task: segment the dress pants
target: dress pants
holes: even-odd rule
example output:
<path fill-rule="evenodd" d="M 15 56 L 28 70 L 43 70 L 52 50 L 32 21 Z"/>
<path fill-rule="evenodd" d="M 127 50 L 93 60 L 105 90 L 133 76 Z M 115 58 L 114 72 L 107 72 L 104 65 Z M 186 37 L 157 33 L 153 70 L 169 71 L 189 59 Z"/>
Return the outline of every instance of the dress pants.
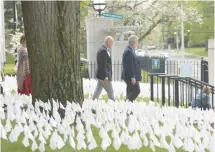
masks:
<path fill-rule="evenodd" d="M 98 99 L 101 93 L 103 88 L 106 90 L 107 94 L 109 99 L 115 101 L 114 96 L 113 90 L 112 83 L 111 81 L 108 81 L 105 85 L 104 80 L 102 80 L 98 79 L 97 85 L 95 91 L 93 95 L 92 100 Z"/>

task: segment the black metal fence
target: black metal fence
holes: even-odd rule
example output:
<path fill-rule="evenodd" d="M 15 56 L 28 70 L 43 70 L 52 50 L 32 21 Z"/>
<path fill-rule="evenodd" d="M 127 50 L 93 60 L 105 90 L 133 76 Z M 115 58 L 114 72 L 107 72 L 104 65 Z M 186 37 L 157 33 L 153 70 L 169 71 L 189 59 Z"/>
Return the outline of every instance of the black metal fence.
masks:
<path fill-rule="evenodd" d="M 214 94 L 215 94 L 214 90 L 214 86 L 211 85 L 207 83 L 194 79 L 195 78 L 182 77 L 175 75 L 169 75 L 162 73 L 153 73 L 149 74 L 150 80 L 150 89 L 151 93 L 150 97 L 151 101 L 154 101 L 161 102 L 162 105 L 174 106 L 179 107 L 179 106 L 184 107 L 188 107 L 191 102 L 196 99 L 197 94 L 201 91 L 202 91 L 204 87 L 209 88 L 210 88 L 211 92 L 212 93 L 208 96 L 210 97 L 212 106 L 214 105 Z M 154 79 L 160 79 L 161 83 L 161 89 L 159 89 L 158 84 L 159 83 L 154 82 Z M 157 99 L 155 99 L 155 89 L 157 93 Z M 167 81 L 167 86 L 166 84 Z"/>
<path fill-rule="evenodd" d="M 201 81 L 208 83 L 209 81 L 208 65 L 208 61 L 203 60 L 203 59 L 202 57 L 201 64 Z"/>
<path fill-rule="evenodd" d="M 192 67 L 191 73 L 190 77 L 199 80 L 206 82 L 208 82 L 208 71 L 206 61 L 202 60 L 189 60 L 185 61 L 169 60 L 165 59 L 167 58 L 151 57 L 143 57 L 139 58 L 141 68 L 142 82 L 147 83 L 149 83 L 149 74 L 154 73 L 164 73 L 170 75 L 175 75 L 179 76 L 181 71 L 180 70 L 180 66 L 183 64 L 190 64 Z M 90 63 L 86 63 L 82 64 L 82 74 L 84 78 L 95 78 L 96 76 L 97 64 L 93 62 L 88 62 Z M 113 62 L 112 67 L 113 72 L 112 77 L 113 77 L 113 81 L 121 81 L 122 66 L 122 62 Z"/>
<path fill-rule="evenodd" d="M 182 61 L 172 60 L 168 60 L 165 58 L 152 57 L 154 58 L 147 57 L 139 58 L 141 68 L 142 82 L 146 83 L 150 83 L 150 93 L 151 93 L 150 97 L 151 101 L 155 101 L 160 103 L 163 105 L 174 106 L 178 107 L 180 106 L 184 107 L 188 107 L 190 103 L 194 100 L 199 92 L 205 87 L 211 88 L 211 94 L 210 96 L 212 105 L 214 105 L 214 86 L 208 84 L 209 80 L 208 75 L 208 62 L 203 60 L 190 60 Z M 95 78 L 96 76 L 97 64 L 92 62 L 88 63 L 82 64 L 82 71 L 83 77 L 88 78 Z M 112 66 L 113 72 L 113 81 L 121 81 L 122 65 L 120 62 L 113 62 Z M 180 77 L 181 71 L 180 66 L 183 64 L 188 64 L 192 67 L 191 71 L 187 71 L 192 75 L 189 77 Z"/>

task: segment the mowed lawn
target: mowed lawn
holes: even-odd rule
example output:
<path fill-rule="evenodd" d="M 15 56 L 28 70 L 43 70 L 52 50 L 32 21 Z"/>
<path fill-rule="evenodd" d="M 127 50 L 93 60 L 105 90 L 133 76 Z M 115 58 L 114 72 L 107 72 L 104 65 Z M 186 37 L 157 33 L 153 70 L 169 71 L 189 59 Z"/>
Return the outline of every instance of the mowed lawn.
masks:
<path fill-rule="evenodd" d="M 26 148 L 22 143 L 24 136 L 22 133 L 19 137 L 18 142 L 10 143 L 12 142 L 2 139 L 1 140 L 1 152 L 31 152 L 32 141 L 30 139 L 30 146 Z M 99 129 L 98 129 L 93 126 L 91 126 L 92 132 L 95 139 L 97 143 L 98 147 L 90 151 L 95 152 L 102 152 L 101 145 L 102 141 L 99 135 Z M 65 146 L 62 149 L 58 150 L 54 150 L 53 152 L 72 152 L 70 151 L 79 152 L 77 151 L 83 152 L 87 152 L 90 150 L 86 149 L 76 150 L 72 148 L 69 144 L 69 140 L 67 140 L 67 142 Z M 129 150 L 126 145 L 121 145 L 121 148 L 117 151 L 122 152 L 127 152 L 131 151 L 140 152 L 152 152 L 148 145 L 148 147 L 143 146 L 141 149 L 137 150 Z M 147 103 L 151 100 L 148 98 L 138 97 L 137 100 L 139 102 L 147 102 Z M 44 152 L 52 152 L 51 148 L 49 146 L 49 139 L 47 143 L 45 146 L 46 151 Z M 116 151 L 114 147 L 112 145 L 110 146 L 108 147 L 106 151 L 109 152 L 114 152 Z M 157 152 L 168 152 L 166 149 L 155 147 L 156 151 Z M 106 94 L 105 94 L 99 99 L 106 100 L 107 102 L 108 98 Z M 113 140 L 111 135 L 112 131 L 109 131 L 108 134 L 112 141 L 112 143 L 113 145 Z M 180 149 L 176 149 L 176 152 L 182 152 L 184 151 L 181 147 Z M 161 104 L 161 100 L 155 98 L 154 102 L 158 101 L 159 103 L 157 104 Z M 125 98 L 122 94 L 118 100 L 122 100 Z M 89 99 L 89 94 L 85 94 L 85 99 Z M 169 144 L 170 142 L 170 140 L 168 136 L 166 139 Z M 37 138 L 37 141 L 38 147 L 40 143 L 38 139 Z M 89 145 L 89 143 L 87 143 L 87 139 L 85 139 L 86 144 Z M 6 121 L 2 122 L 5 126 L 5 122 Z M 39 152 L 39 150 L 36 150 L 36 152 Z M 14 122 L 13 124 L 13 129 L 14 127 Z M 149 137 L 149 134 L 146 136 Z M 76 134 L 77 136 L 77 132 L 76 130 Z M 62 140 L 63 138 L 63 134 L 62 136 Z M 143 144 L 143 139 L 142 142 Z M 77 140 L 76 143 L 77 145 Z"/>
<path fill-rule="evenodd" d="M 4 72 L 7 76 L 8 75 L 14 74 L 15 60 L 15 59 L 12 54 L 6 53 L 6 64 L 4 66 Z"/>
<path fill-rule="evenodd" d="M 197 55 L 205 57 L 208 57 L 208 52 L 204 50 L 206 49 L 204 48 L 187 48 L 186 47 L 185 52 L 190 54 Z"/>
<path fill-rule="evenodd" d="M 1 152 L 29 152 L 33 151 L 31 149 L 32 142 L 33 141 L 29 140 L 30 146 L 26 148 L 22 143 L 24 136 L 22 133 L 19 137 L 18 142 L 10 143 L 12 142 L 2 139 L 1 140 Z M 48 144 L 45 145 L 45 152 L 72 152 L 70 151 L 77 152 L 86 152 L 90 150 L 86 149 L 80 149 L 82 150 L 73 149 L 69 144 L 69 139 L 68 139 L 66 144 L 62 149 L 58 150 L 59 149 L 52 151 L 53 150 L 49 147 L 49 141 L 47 142 Z M 96 128 L 91 126 L 91 127 L 93 134 L 94 137 L 97 143 L 98 147 L 90 151 L 95 152 L 102 152 L 101 145 L 102 141 L 99 135 L 99 129 Z M 137 150 L 129 150 L 126 145 L 121 145 L 121 148 L 117 151 L 122 152 L 134 151 L 137 152 L 152 152 L 148 145 L 148 147 L 143 146 L 141 149 Z M 114 147 L 111 145 L 105 150 L 108 152 L 112 152 L 116 151 Z M 166 149 L 155 147 L 156 152 L 168 152 Z M 108 134 L 112 141 L 113 144 L 113 142 L 111 135 L 112 131 L 109 131 Z M 181 147 L 180 149 L 176 150 L 178 152 L 183 152 L 183 150 Z M 169 137 L 166 138 L 166 139 L 169 144 L 170 142 Z M 37 137 L 37 140 L 38 148 L 40 143 Z M 87 140 L 86 138 L 85 141 L 88 146 Z M 63 140 L 63 135 L 61 135 L 61 136 Z M 37 152 L 39 152 L 39 150 L 34 151 Z M 76 134 L 77 136 L 77 132 L 76 130 Z M 75 141 L 76 143 L 77 145 L 77 141 Z M 146 136 L 149 137 L 149 135 Z M 132 135 L 131 133 L 130 135 Z"/>

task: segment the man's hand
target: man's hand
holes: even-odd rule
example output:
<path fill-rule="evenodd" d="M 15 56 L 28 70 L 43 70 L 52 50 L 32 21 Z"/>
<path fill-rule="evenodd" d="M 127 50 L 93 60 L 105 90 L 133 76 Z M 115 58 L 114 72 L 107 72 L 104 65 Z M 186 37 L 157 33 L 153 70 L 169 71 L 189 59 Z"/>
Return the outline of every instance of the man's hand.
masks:
<path fill-rule="evenodd" d="M 132 77 L 131 82 L 134 86 L 136 84 L 136 80 L 137 79 L 133 78 Z"/>
<path fill-rule="evenodd" d="M 108 78 L 107 76 L 104 80 L 104 83 L 107 84 L 108 82 Z"/>

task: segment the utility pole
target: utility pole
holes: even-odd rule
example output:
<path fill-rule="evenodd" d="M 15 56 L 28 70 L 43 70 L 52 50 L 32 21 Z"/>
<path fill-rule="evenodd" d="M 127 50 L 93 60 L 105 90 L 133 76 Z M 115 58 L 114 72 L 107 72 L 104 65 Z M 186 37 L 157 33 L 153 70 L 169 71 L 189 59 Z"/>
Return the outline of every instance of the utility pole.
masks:
<path fill-rule="evenodd" d="M 163 42 L 164 44 L 164 29 L 162 29 L 162 32 Z"/>
<path fill-rule="evenodd" d="M 182 15 L 181 22 L 181 52 L 184 53 L 184 18 Z M 181 9 L 183 12 L 183 5 L 181 2 Z"/>
<path fill-rule="evenodd" d="M 176 42 L 177 52 L 178 54 L 178 43 L 179 45 L 178 40 L 178 30 L 176 36 Z"/>
<path fill-rule="evenodd" d="M 18 25 L 18 17 L 17 12 L 16 1 L 13 1 L 13 11 L 14 15 L 13 13 L 14 27 L 14 34 L 16 30 Z"/>
<path fill-rule="evenodd" d="M 178 39 L 179 31 L 179 30 L 178 30 L 175 32 L 174 33 L 176 39 L 176 43 L 177 53 L 179 53 L 179 45 L 178 47 L 179 43 L 179 37 Z"/>
<path fill-rule="evenodd" d="M 1 63 L 0 68 L 1 71 L 3 67 L 2 66 L 4 62 L 6 62 L 5 46 L 5 26 L 4 22 L 5 24 L 4 19 L 4 1 L 0 1 L 0 65 Z"/>
<path fill-rule="evenodd" d="M 163 24 L 164 18 L 162 14 L 162 25 L 163 23 L 162 27 L 161 31 L 162 29 L 162 39 L 163 37 L 162 49 L 165 49 L 164 34 L 164 22 Z"/>

